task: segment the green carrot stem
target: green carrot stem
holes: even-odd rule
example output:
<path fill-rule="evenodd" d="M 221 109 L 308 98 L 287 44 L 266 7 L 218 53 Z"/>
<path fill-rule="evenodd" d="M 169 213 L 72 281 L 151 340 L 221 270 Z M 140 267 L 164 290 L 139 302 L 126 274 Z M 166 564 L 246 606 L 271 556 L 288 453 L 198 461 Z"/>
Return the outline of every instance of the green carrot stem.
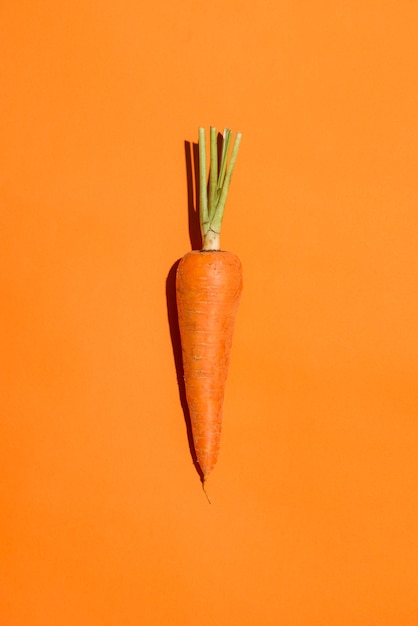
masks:
<path fill-rule="evenodd" d="M 210 228 L 219 234 L 221 228 L 225 206 L 230 185 L 232 175 L 236 161 L 242 135 L 241 133 L 237 133 L 232 150 L 231 156 L 226 170 L 225 177 L 223 181 L 218 202 L 215 213 L 210 223 Z"/>
<path fill-rule="evenodd" d="M 209 208 L 208 204 L 207 171 L 206 162 L 206 140 L 204 128 L 199 128 L 199 168 L 200 174 L 199 178 L 200 194 L 200 223 L 203 245 L 201 250 L 220 250 L 220 232 L 228 193 L 241 139 L 241 133 L 237 133 L 229 160 L 228 156 L 232 133 L 229 129 L 225 129 L 223 137 L 220 167 L 218 167 L 217 131 L 215 127 L 210 127 L 210 161 L 209 184 Z"/>
<path fill-rule="evenodd" d="M 221 160 L 217 189 L 218 187 L 218 198 L 221 191 L 223 185 L 226 169 L 227 161 L 227 157 L 229 150 L 230 141 L 232 134 L 230 130 L 226 128 L 224 130 L 222 145 Z"/>
<path fill-rule="evenodd" d="M 207 189 L 206 147 L 205 128 L 199 128 L 199 169 L 200 175 L 199 179 L 200 195 L 200 226 L 203 241 L 209 227 L 208 204 Z"/>
<path fill-rule="evenodd" d="M 209 224 L 215 213 L 218 198 L 217 197 L 218 175 L 218 163 L 217 140 L 217 131 L 215 127 L 210 127 L 210 162 L 209 185 L 209 212 L 208 210 Z"/>

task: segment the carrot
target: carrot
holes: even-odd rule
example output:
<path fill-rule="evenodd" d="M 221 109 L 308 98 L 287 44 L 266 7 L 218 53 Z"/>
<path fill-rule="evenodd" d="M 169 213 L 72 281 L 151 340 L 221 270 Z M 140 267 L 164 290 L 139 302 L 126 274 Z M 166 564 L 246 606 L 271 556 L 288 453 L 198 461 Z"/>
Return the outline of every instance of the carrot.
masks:
<path fill-rule="evenodd" d="M 201 470 L 203 487 L 208 476 L 215 466 L 219 455 L 225 387 L 230 359 L 233 333 L 242 289 L 242 267 L 239 259 L 234 253 L 220 250 L 220 231 L 229 187 L 242 135 L 237 133 L 229 160 L 228 151 L 232 132 L 226 128 L 223 136 L 221 160 L 218 168 L 217 129 L 210 127 L 210 162 L 209 185 L 206 180 L 206 149 L 204 128 L 199 129 L 200 199 L 199 215 L 203 246 L 200 251 L 191 251 L 182 258 L 177 269 L 176 288 L 179 327 L 181 340 L 186 397 L 189 409 L 193 441 L 197 460 Z"/>

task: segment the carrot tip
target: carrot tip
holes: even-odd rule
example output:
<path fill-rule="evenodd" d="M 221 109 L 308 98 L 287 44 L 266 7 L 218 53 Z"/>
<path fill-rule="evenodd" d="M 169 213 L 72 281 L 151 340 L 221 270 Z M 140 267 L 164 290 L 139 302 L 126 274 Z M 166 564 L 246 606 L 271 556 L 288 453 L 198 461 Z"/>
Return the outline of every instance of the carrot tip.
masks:
<path fill-rule="evenodd" d="M 207 499 L 209 503 L 210 505 L 211 503 L 211 501 L 206 490 L 205 483 L 205 479 L 203 479 L 202 482 L 202 487 Z"/>

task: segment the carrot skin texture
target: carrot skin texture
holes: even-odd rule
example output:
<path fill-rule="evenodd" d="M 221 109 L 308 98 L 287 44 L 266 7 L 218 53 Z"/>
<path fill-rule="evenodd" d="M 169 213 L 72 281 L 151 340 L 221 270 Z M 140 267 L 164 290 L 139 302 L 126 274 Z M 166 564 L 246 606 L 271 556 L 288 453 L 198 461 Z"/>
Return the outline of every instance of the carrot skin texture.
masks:
<path fill-rule="evenodd" d="M 198 462 L 205 480 L 215 466 L 219 454 L 225 386 L 230 361 L 233 333 L 243 285 L 241 262 L 235 254 L 227 251 L 191 251 L 182 258 L 177 269 L 176 286 L 178 317 L 182 348 L 185 388 L 191 423 L 194 446 Z"/>

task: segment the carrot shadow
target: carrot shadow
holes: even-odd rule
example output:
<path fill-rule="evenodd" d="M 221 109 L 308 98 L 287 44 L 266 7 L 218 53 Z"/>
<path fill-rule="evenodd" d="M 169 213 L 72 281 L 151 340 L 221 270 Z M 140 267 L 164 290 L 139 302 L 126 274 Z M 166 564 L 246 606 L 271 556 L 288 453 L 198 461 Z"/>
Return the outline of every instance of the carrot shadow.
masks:
<path fill-rule="evenodd" d="M 176 298 L 176 277 L 177 269 L 181 259 L 177 259 L 169 270 L 166 281 L 166 299 L 168 320 L 179 394 L 179 398 L 184 417 L 189 448 L 193 463 L 203 484 L 203 474 L 198 463 L 193 441 L 190 415 L 187 403 L 184 380 L 181 343 Z M 189 234 L 192 250 L 201 249 L 202 243 L 199 218 L 199 172 L 198 145 L 185 141 L 185 155 L 188 207 L 188 220 Z"/>
<path fill-rule="evenodd" d="M 203 480 L 203 474 L 198 463 L 193 441 L 190 415 L 187 403 L 183 372 L 182 352 L 176 300 L 176 274 L 180 259 L 178 259 L 170 269 L 166 281 L 166 291 L 167 309 L 170 334 L 179 393 L 179 398 L 184 417 L 189 448 L 193 463 L 202 482 Z"/>
<path fill-rule="evenodd" d="M 199 148 L 198 144 L 185 141 L 185 163 L 186 167 L 188 218 L 189 236 L 192 250 L 200 250 L 202 246 L 202 240 L 199 217 L 200 205 L 199 201 L 200 193 L 200 178 L 199 155 Z"/>

